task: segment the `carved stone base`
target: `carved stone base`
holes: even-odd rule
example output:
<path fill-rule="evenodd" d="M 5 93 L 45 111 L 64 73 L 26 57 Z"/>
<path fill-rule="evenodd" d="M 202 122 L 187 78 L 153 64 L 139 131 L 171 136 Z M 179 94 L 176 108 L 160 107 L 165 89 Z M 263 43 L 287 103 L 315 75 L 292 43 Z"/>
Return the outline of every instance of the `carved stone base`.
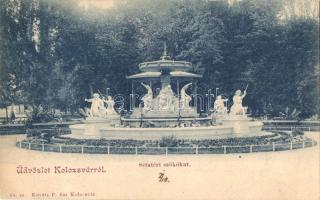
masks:
<path fill-rule="evenodd" d="M 183 117 L 197 117 L 200 115 L 197 113 L 197 109 L 194 107 L 191 107 L 183 109 L 180 111 L 180 116 Z"/>
<path fill-rule="evenodd" d="M 255 134 L 259 132 L 261 132 L 263 124 L 262 122 L 258 121 L 253 121 L 252 119 L 245 116 L 246 117 L 239 117 L 238 115 L 238 118 L 232 117 L 234 118 L 226 118 L 222 120 L 222 122 L 224 126 L 233 127 L 233 133 L 237 135 L 241 135 L 246 136 L 251 134 Z"/>
<path fill-rule="evenodd" d="M 104 118 L 96 117 L 92 117 L 88 118 L 82 122 L 85 124 L 97 124 L 99 126 L 100 124 L 110 126 L 115 126 L 120 125 L 120 116 L 116 114 L 114 115 L 108 115 L 108 116 Z"/>
<path fill-rule="evenodd" d="M 133 110 L 133 112 L 130 117 L 131 118 L 171 118 L 185 117 L 198 117 L 199 115 L 194 107 L 189 107 L 189 109 L 182 109 L 179 115 L 179 110 L 177 109 L 172 111 L 168 110 L 164 110 L 152 111 L 154 110 L 146 111 L 142 111 L 142 114 L 140 110 L 140 109 L 137 108 Z"/>

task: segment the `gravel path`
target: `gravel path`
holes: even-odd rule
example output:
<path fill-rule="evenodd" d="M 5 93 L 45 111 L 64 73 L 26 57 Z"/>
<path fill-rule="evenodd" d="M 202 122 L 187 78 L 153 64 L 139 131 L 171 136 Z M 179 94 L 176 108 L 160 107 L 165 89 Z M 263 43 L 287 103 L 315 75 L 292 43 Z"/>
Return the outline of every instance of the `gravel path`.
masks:
<path fill-rule="evenodd" d="M 7 198 L 11 195 L 22 195 L 29 199 L 36 196 L 40 199 L 67 199 L 64 194 L 73 199 L 78 199 L 84 195 L 91 199 L 176 199 L 180 198 L 187 199 L 262 199 L 318 200 L 320 184 L 319 170 L 320 162 L 319 145 L 314 147 L 290 151 L 244 154 L 216 155 L 199 155 L 193 156 L 187 155 L 151 156 L 141 155 L 137 156 L 64 154 L 56 153 L 31 151 L 20 149 L 14 146 L 15 141 L 24 137 L 23 135 L 0 136 L 0 198 Z M 102 173 L 71 173 L 57 174 L 53 171 L 56 166 L 74 168 L 84 168 L 89 167 L 94 168 L 103 167 L 106 172 Z M 33 174 L 17 174 L 17 168 L 20 164 L 24 167 L 50 168 L 52 173 Z M 159 182 L 158 177 L 164 169 L 170 183 Z M 319 144 L 320 132 L 307 132 L 306 136 L 317 140 Z M 170 163 L 184 163 L 186 167 Z M 55 197 L 46 197 L 41 195 L 52 195 L 53 192 Z M 155 163 L 158 165 L 148 165 L 148 163 Z"/>

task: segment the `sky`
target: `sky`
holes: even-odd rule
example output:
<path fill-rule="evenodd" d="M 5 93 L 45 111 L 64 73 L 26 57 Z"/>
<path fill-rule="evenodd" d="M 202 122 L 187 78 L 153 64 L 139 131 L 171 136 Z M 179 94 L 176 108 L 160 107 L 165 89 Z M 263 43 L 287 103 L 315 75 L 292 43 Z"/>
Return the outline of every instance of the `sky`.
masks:
<path fill-rule="evenodd" d="M 319 16 L 319 4 L 318 0 L 282 0 L 283 4 L 283 7 L 279 14 L 280 19 L 290 18 L 293 16 L 306 16 L 316 18 L 320 17 Z M 79 6 L 83 8 L 87 11 L 89 7 L 97 9 L 107 9 L 112 8 L 115 4 L 116 0 L 79 0 Z M 227 0 L 230 5 L 232 5 L 242 0 Z M 218 1 L 216 0 L 211 0 L 214 1 Z"/>
<path fill-rule="evenodd" d="M 89 8 L 87 7 L 94 7 L 102 9 L 105 9 L 112 8 L 114 4 L 114 1 L 112 0 L 79 0 L 79 6 L 83 7 L 85 10 Z"/>

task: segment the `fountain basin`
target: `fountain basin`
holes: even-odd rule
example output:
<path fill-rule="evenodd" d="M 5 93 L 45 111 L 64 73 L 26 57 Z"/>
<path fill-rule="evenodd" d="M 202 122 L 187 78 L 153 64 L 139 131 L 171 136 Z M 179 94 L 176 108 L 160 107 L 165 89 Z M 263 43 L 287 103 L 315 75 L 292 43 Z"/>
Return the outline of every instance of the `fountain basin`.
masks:
<path fill-rule="evenodd" d="M 157 140 L 163 137 L 168 136 L 174 136 L 180 139 L 212 139 L 223 138 L 238 137 L 259 136 L 273 134 L 268 132 L 261 132 L 262 124 L 260 127 L 260 123 L 253 121 L 246 122 L 249 127 L 249 132 L 243 132 L 239 133 L 236 128 L 228 125 L 206 126 L 192 127 L 156 128 L 152 128 L 114 127 L 110 127 L 109 125 L 101 123 L 93 124 L 78 124 L 70 126 L 72 134 L 65 137 L 68 137 L 80 139 L 96 139 L 100 138 L 109 139 L 123 139 L 146 140 Z"/>
<path fill-rule="evenodd" d="M 161 128 L 170 127 L 170 128 L 174 128 L 180 125 L 181 126 L 186 126 L 190 127 L 192 123 L 196 122 L 200 125 L 202 125 L 207 126 L 211 124 L 211 118 L 209 117 L 204 118 L 192 117 L 180 117 L 180 118 L 176 116 L 177 117 L 157 118 L 148 117 L 140 118 L 123 118 L 121 119 L 122 123 L 125 127 L 130 126 L 128 127 L 136 128 L 145 127 L 145 125 Z"/>

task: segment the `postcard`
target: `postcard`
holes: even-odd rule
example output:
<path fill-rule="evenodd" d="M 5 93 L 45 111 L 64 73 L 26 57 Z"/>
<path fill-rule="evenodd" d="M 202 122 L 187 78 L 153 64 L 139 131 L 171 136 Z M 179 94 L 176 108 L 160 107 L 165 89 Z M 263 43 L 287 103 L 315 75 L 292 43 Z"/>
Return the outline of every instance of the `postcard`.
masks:
<path fill-rule="evenodd" d="M 320 200 L 320 194 L 320 115 L 319 82 L 320 78 L 319 51 L 319 2 L 315 0 L 280 0 L 264 1 L 242 0 L 58 0 L 1 0 L 0 21 L 0 199 L 63 200 L 71 199 L 114 200 L 120 199 L 257 200 Z"/>

